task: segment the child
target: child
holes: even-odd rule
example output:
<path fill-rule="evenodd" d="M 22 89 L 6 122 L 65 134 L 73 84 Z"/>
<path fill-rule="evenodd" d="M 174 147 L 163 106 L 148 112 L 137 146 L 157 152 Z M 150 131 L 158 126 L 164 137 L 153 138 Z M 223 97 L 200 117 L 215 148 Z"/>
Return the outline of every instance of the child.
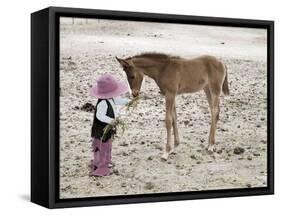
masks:
<path fill-rule="evenodd" d="M 94 152 L 94 160 L 92 160 L 90 176 L 104 176 L 110 174 L 110 169 L 109 169 L 112 164 L 111 157 L 112 143 L 112 139 L 111 139 L 115 132 L 114 130 L 110 130 L 104 137 L 103 135 L 104 131 L 102 130 L 109 124 L 114 124 L 115 117 L 117 116 L 115 105 L 122 105 L 127 103 L 129 99 L 117 97 L 128 91 L 127 84 L 122 82 L 116 81 L 112 75 L 108 74 L 104 74 L 98 78 L 97 83 L 91 90 L 90 95 L 98 98 L 91 132 L 93 152 Z"/>

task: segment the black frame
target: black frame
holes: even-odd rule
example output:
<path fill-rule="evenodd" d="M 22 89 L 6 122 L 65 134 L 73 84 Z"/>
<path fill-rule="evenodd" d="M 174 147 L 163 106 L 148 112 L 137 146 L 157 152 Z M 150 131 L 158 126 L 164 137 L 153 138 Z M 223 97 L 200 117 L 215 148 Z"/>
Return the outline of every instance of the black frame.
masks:
<path fill-rule="evenodd" d="M 136 203 L 196 199 L 259 195 L 274 194 L 274 21 L 237 19 L 194 16 L 147 13 L 116 11 L 85 9 L 50 7 L 36 12 L 31 15 L 31 201 L 49 208 L 75 207 L 82 206 Z M 175 23 L 205 25 L 216 26 L 226 26 L 256 28 L 263 28 L 267 29 L 267 84 L 267 103 L 268 107 L 267 114 L 268 141 L 267 158 L 267 187 L 235 189 L 210 190 L 206 191 L 186 192 L 157 193 L 151 194 L 129 195 L 83 198 L 59 199 L 59 16 L 68 17 L 93 18 L 138 21 L 143 21 L 167 23 Z"/>

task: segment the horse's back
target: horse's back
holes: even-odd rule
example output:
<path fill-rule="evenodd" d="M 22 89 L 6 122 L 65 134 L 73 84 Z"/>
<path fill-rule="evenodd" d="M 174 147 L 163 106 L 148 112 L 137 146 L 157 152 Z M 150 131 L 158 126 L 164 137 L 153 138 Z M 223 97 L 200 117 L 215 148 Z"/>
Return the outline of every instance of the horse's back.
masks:
<path fill-rule="evenodd" d="M 208 55 L 203 55 L 198 57 L 190 59 L 184 59 L 182 58 L 177 60 L 177 62 L 180 66 L 180 71 L 178 75 L 180 74 L 179 83 L 179 93 L 190 92 L 195 92 L 200 90 L 204 88 L 210 82 L 217 81 L 222 82 L 218 80 L 223 79 L 224 75 L 224 66 L 222 62 L 214 56 Z"/>
<path fill-rule="evenodd" d="M 208 55 L 204 55 L 197 58 L 201 59 L 208 67 L 213 67 L 214 70 L 220 71 L 224 71 L 224 66 L 223 62 L 214 56 Z"/>

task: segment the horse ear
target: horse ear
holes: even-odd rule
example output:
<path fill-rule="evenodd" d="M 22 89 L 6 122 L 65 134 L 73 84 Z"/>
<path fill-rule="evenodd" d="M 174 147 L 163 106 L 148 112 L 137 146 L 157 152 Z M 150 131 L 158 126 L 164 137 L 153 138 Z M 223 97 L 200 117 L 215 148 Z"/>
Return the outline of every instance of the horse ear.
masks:
<path fill-rule="evenodd" d="M 119 57 L 115 57 L 117 61 L 121 64 L 122 67 L 128 67 L 129 65 L 129 64 L 126 60 L 118 58 Z"/>

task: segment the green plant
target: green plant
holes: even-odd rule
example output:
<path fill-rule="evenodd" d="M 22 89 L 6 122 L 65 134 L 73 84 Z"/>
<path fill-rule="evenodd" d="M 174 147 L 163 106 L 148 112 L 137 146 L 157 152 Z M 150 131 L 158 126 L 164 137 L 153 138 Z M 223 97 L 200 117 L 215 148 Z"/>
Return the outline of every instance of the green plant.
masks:
<path fill-rule="evenodd" d="M 112 123 L 113 124 L 108 124 L 103 130 L 103 134 L 101 138 L 101 140 L 103 140 L 105 136 L 109 133 L 110 130 L 116 130 L 117 128 L 121 128 L 123 134 L 127 128 L 127 126 L 124 120 L 119 116 L 118 115 Z M 139 96 L 134 98 L 125 105 L 121 110 L 126 108 L 127 111 L 129 111 L 131 107 L 132 108 L 135 109 L 139 102 L 140 98 Z M 130 112 L 126 114 L 128 115 L 132 112 Z"/>

